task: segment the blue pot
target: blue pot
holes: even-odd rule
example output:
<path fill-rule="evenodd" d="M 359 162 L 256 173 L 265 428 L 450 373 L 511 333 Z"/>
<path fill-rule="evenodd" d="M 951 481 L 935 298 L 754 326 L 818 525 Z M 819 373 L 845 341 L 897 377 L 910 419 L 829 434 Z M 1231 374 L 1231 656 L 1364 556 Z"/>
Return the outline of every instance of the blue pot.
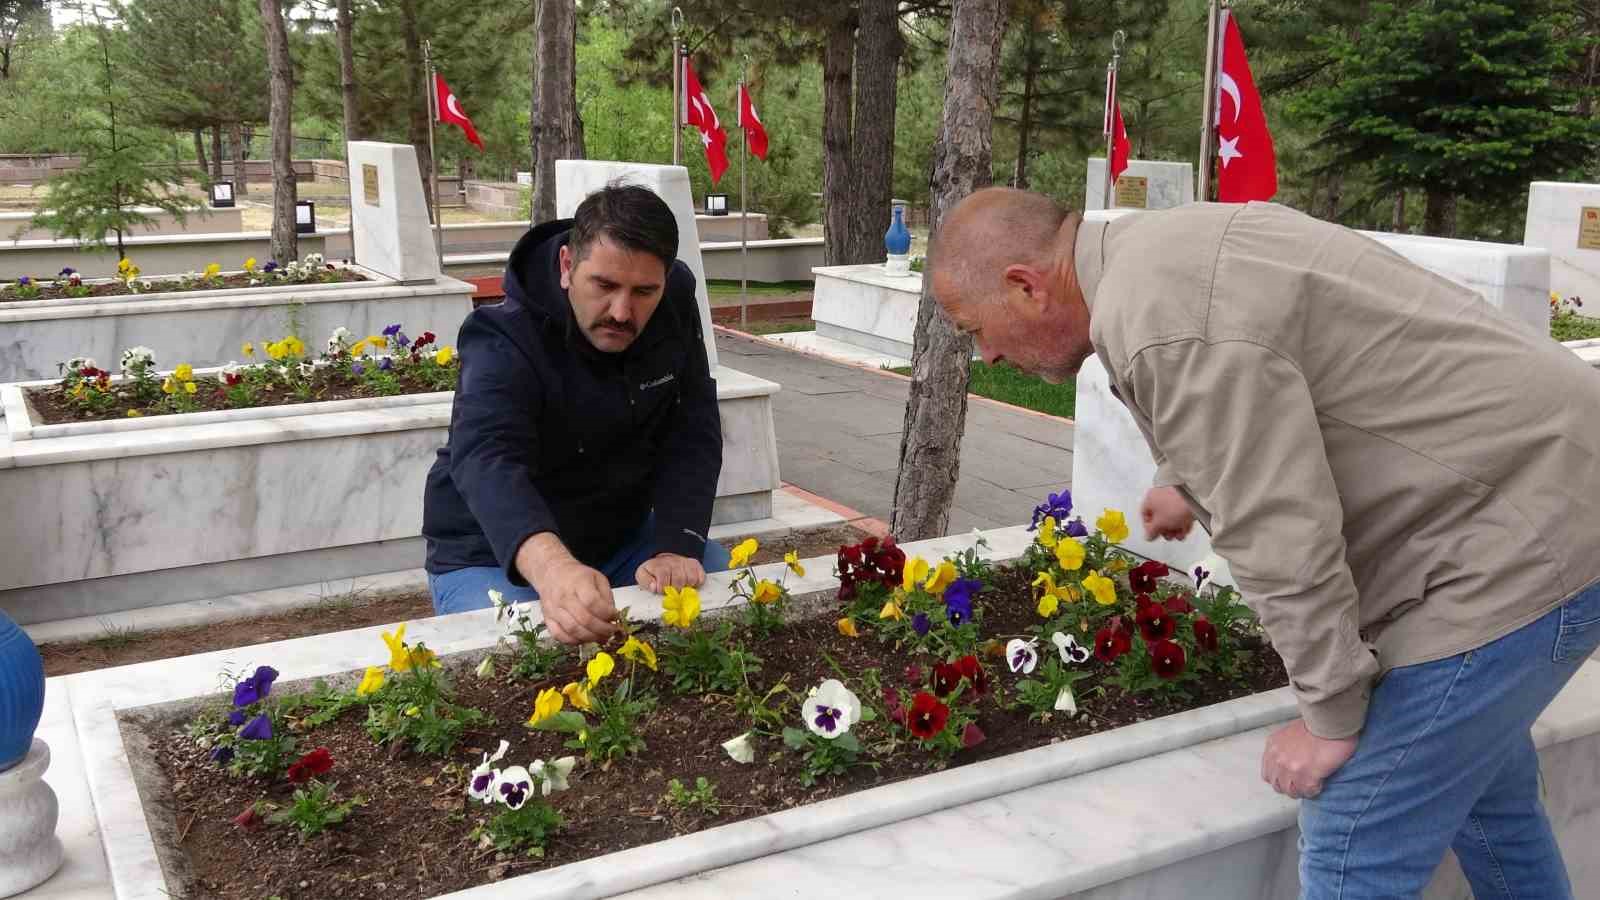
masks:
<path fill-rule="evenodd" d="M 911 235 L 904 222 L 903 213 L 903 207 L 897 205 L 893 209 L 893 219 L 890 227 L 885 235 L 885 246 L 887 254 L 891 256 L 903 256 L 908 254 L 911 246 Z"/>
<path fill-rule="evenodd" d="M 45 677 L 41 658 L 30 637 L 4 613 L 0 610 L 0 770 L 5 770 L 21 762 L 30 749 L 34 732 L 41 717 L 44 700 Z"/>

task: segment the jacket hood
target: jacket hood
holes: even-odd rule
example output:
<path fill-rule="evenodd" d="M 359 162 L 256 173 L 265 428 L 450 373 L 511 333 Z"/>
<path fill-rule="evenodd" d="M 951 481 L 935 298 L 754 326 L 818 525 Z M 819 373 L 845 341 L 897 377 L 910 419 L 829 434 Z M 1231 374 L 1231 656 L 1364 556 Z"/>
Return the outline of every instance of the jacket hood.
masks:
<path fill-rule="evenodd" d="M 505 295 L 537 318 L 550 323 L 567 323 L 573 318 L 567 292 L 559 283 L 558 250 L 566 244 L 574 223 L 574 219 L 559 219 L 542 223 L 532 228 L 520 238 L 510 254 L 502 286 Z"/>

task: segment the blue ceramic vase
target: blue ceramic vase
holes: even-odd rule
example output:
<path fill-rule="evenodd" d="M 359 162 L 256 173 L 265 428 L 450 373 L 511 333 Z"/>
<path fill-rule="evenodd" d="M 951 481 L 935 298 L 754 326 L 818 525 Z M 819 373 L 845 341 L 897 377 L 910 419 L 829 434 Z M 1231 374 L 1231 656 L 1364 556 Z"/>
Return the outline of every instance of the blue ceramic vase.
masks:
<path fill-rule="evenodd" d="M 885 235 L 885 246 L 887 254 L 891 257 L 908 255 L 911 245 L 911 235 L 904 222 L 904 207 L 896 205 L 893 209 L 893 217 L 891 225 Z"/>
<path fill-rule="evenodd" d="M 44 701 L 45 679 L 41 658 L 30 637 L 4 613 L 0 610 L 0 772 L 21 762 L 30 749 L 34 733 L 41 716 Z"/>

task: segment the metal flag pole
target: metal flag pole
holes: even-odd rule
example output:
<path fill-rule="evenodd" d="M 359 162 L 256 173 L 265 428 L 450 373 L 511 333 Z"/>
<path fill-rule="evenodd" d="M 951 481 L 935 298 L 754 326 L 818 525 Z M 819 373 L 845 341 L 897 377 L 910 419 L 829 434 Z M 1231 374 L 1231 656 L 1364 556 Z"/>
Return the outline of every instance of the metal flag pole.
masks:
<path fill-rule="evenodd" d="M 1120 63 L 1120 55 L 1126 39 L 1125 31 L 1117 30 L 1112 37 L 1113 57 L 1108 66 L 1104 129 L 1106 143 L 1104 201 L 1102 208 L 1109 210 L 1115 207 L 1114 190 L 1115 178 L 1112 167 L 1115 138 L 1116 122 L 1117 82 Z"/>
<path fill-rule="evenodd" d="M 684 108 L 683 95 L 685 87 L 683 83 L 683 47 L 679 39 L 679 34 L 683 21 L 683 14 L 680 8 L 674 6 L 671 13 L 672 51 L 673 66 L 672 79 L 673 122 L 672 131 L 672 157 L 673 165 L 681 165 L 683 113 Z"/>
<path fill-rule="evenodd" d="M 1206 57 L 1203 91 L 1201 138 L 1198 179 L 1198 199 L 1205 203 L 1211 199 L 1212 165 L 1214 146 L 1218 58 L 1217 60 L 1219 13 L 1217 0 L 1211 0 L 1208 11 Z"/>
<path fill-rule="evenodd" d="M 428 132 L 430 163 L 430 186 L 433 203 L 433 217 L 436 247 L 441 273 L 444 265 L 442 229 L 442 214 L 438 186 L 438 161 L 435 149 L 435 121 L 438 117 L 438 100 L 437 81 L 431 56 L 431 41 L 423 40 L 423 51 L 426 75 L 429 112 L 428 123 Z"/>
<path fill-rule="evenodd" d="M 741 274 L 740 310 L 740 329 L 748 332 L 747 265 L 748 242 L 747 237 L 748 221 L 746 159 L 748 155 L 748 133 L 742 120 L 745 105 L 744 98 L 746 94 L 749 59 L 746 53 L 739 88 L 737 122 L 741 136 L 740 165 L 740 220 L 741 244 L 740 262 Z"/>

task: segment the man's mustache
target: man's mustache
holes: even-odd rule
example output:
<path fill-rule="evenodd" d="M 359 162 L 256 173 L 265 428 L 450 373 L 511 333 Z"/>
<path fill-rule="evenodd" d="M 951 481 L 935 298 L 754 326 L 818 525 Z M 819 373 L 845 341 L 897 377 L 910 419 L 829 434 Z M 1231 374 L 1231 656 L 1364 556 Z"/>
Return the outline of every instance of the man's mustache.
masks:
<path fill-rule="evenodd" d="M 624 322 L 608 317 L 595 323 L 594 328 L 610 328 L 627 332 L 631 334 L 637 330 L 632 322 Z"/>

